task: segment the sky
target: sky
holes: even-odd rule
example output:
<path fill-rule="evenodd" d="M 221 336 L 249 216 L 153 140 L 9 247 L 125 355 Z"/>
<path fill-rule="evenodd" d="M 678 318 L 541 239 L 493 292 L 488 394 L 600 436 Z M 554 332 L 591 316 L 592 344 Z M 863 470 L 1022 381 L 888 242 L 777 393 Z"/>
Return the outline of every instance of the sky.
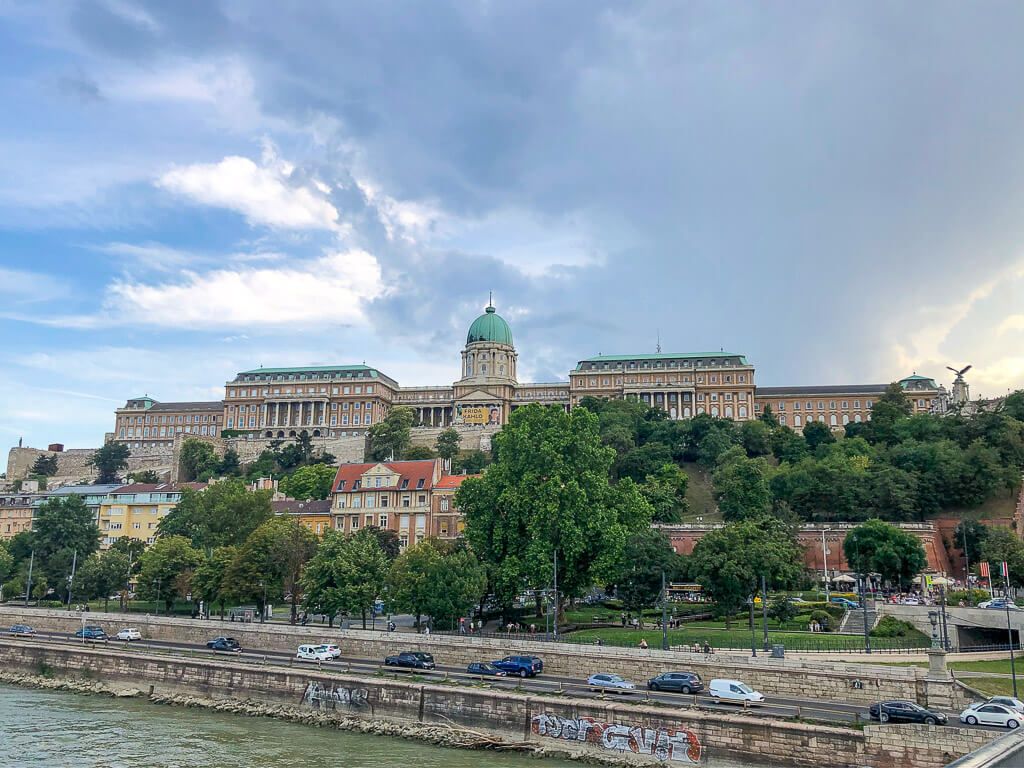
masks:
<path fill-rule="evenodd" d="M 389 3 L 118 0 L 0 3 L 0 444 L 97 446 L 126 398 L 147 394 L 163 401 L 219 399 L 236 372 L 263 366 L 368 363 L 406 385 L 448 384 L 457 378 L 466 329 L 492 295 L 513 329 L 521 381 L 563 381 L 578 359 L 599 354 L 703 351 L 724 350 L 747 355 L 762 386 L 884 382 L 917 372 L 951 384 L 946 365 L 966 366 L 973 397 L 1024 387 L 1024 3 L 666 2 L 407 0 Z"/>

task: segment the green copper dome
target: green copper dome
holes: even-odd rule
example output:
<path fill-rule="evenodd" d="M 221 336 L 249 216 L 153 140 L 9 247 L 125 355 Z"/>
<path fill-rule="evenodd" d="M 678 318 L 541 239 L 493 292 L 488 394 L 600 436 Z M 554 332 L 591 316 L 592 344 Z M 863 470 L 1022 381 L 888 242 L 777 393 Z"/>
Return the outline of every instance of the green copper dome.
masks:
<path fill-rule="evenodd" d="M 467 344 L 478 342 L 493 342 L 513 346 L 512 335 L 508 323 L 496 313 L 495 307 L 489 305 L 484 314 L 477 318 L 470 327 L 467 337 Z"/>

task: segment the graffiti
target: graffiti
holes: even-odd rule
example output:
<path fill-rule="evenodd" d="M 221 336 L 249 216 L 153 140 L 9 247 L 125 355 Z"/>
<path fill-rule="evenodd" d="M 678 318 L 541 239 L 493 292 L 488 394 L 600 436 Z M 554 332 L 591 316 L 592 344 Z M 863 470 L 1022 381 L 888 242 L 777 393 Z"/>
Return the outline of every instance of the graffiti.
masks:
<path fill-rule="evenodd" d="M 695 734 L 687 730 L 674 730 L 598 722 L 593 717 L 567 718 L 542 713 L 532 717 L 531 728 L 533 734 L 568 741 L 583 742 L 613 751 L 650 755 L 661 761 L 669 761 L 689 763 L 700 763 L 702 748 Z"/>
<path fill-rule="evenodd" d="M 356 689 L 342 688 L 326 688 L 319 683 L 312 681 L 308 684 L 304 695 L 303 702 L 314 708 L 323 709 L 336 709 L 339 705 L 357 708 L 367 707 L 368 703 L 368 690 L 360 688 Z"/>

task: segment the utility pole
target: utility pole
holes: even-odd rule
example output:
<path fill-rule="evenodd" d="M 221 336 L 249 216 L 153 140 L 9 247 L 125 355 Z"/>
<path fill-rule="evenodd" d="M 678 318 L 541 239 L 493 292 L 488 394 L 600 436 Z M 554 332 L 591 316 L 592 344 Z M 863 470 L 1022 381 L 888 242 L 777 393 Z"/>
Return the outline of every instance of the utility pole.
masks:
<path fill-rule="evenodd" d="M 861 606 L 863 613 L 863 629 L 865 648 L 865 652 L 869 654 L 872 653 L 870 641 L 870 629 L 868 620 L 867 605 L 867 580 L 868 576 L 864 573 L 861 580 Z"/>
<path fill-rule="evenodd" d="M 826 604 L 830 603 L 830 593 L 827 563 L 827 552 L 825 534 L 827 530 L 823 527 L 821 532 L 823 560 L 824 581 L 824 585 L 826 596 Z"/>
<path fill-rule="evenodd" d="M 948 629 L 946 609 L 946 593 L 944 585 L 940 585 L 940 615 L 942 627 L 943 643 L 943 649 L 948 653 L 951 649 L 951 645 L 948 633 Z"/>
<path fill-rule="evenodd" d="M 68 578 L 68 586 L 67 609 L 69 612 L 71 609 L 73 583 L 77 562 L 77 549 L 75 549 L 73 553 L 73 562 L 70 576 Z"/>
<path fill-rule="evenodd" d="M 31 552 L 30 563 L 30 567 L 28 573 L 28 577 L 25 598 L 25 606 L 28 606 L 29 598 L 31 593 L 32 579 L 34 560 L 34 548 Z"/>
<path fill-rule="evenodd" d="M 662 596 L 662 650 L 669 651 L 669 644 L 667 632 L 667 597 L 665 572 L 662 568 Z"/>
<path fill-rule="evenodd" d="M 967 530 L 965 522 L 961 522 L 963 537 L 963 549 L 965 561 L 965 582 L 966 588 L 969 594 L 971 588 L 970 581 L 970 563 L 967 546 Z M 969 602 L 968 604 L 973 604 Z"/>
<path fill-rule="evenodd" d="M 1018 690 L 1015 666 L 1014 641 L 1011 625 L 1011 620 L 1009 604 L 1010 597 L 1010 583 L 1009 578 L 1008 563 L 1004 561 L 1002 564 L 1002 570 L 1004 578 L 1006 595 L 1004 603 L 1004 607 L 1006 616 L 1010 655 L 1013 697 L 1018 698 Z"/>
<path fill-rule="evenodd" d="M 762 604 L 763 632 L 763 647 L 766 652 L 769 650 L 768 620 L 767 598 L 766 583 L 765 577 L 762 573 L 761 580 Z"/>
<path fill-rule="evenodd" d="M 558 617 L 559 609 L 558 586 L 558 573 L 557 544 L 553 551 L 553 584 L 554 602 L 553 625 L 553 638 L 557 640 L 558 636 Z"/>
<path fill-rule="evenodd" d="M 754 600 L 756 593 L 756 586 L 749 598 L 750 614 L 751 646 L 753 659 L 757 657 L 756 646 L 756 638 L 754 624 Z"/>

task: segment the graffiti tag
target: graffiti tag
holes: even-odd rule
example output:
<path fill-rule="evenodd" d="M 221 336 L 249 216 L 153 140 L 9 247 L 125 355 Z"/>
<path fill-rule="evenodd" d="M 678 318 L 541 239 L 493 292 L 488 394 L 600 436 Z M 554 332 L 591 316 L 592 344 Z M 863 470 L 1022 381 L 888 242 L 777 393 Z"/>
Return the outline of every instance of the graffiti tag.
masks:
<path fill-rule="evenodd" d="M 614 723 L 601 723 L 590 717 L 566 718 L 543 713 L 532 717 L 531 728 L 533 734 L 566 741 L 585 742 L 611 751 L 628 752 L 652 756 L 659 760 L 689 763 L 700 763 L 702 748 L 695 734 L 687 730 L 673 730 L 662 728 L 650 728 Z"/>
<path fill-rule="evenodd" d="M 368 690 L 361 688 L 352 689 L 346 688 L 326 688 L 317 682 L 311 681 L 308 685 L 304 695 L 303 702 L 315 708 L 326 709 L 335 709 L 338 705 L 360 708 L 368 705 Z"/>

